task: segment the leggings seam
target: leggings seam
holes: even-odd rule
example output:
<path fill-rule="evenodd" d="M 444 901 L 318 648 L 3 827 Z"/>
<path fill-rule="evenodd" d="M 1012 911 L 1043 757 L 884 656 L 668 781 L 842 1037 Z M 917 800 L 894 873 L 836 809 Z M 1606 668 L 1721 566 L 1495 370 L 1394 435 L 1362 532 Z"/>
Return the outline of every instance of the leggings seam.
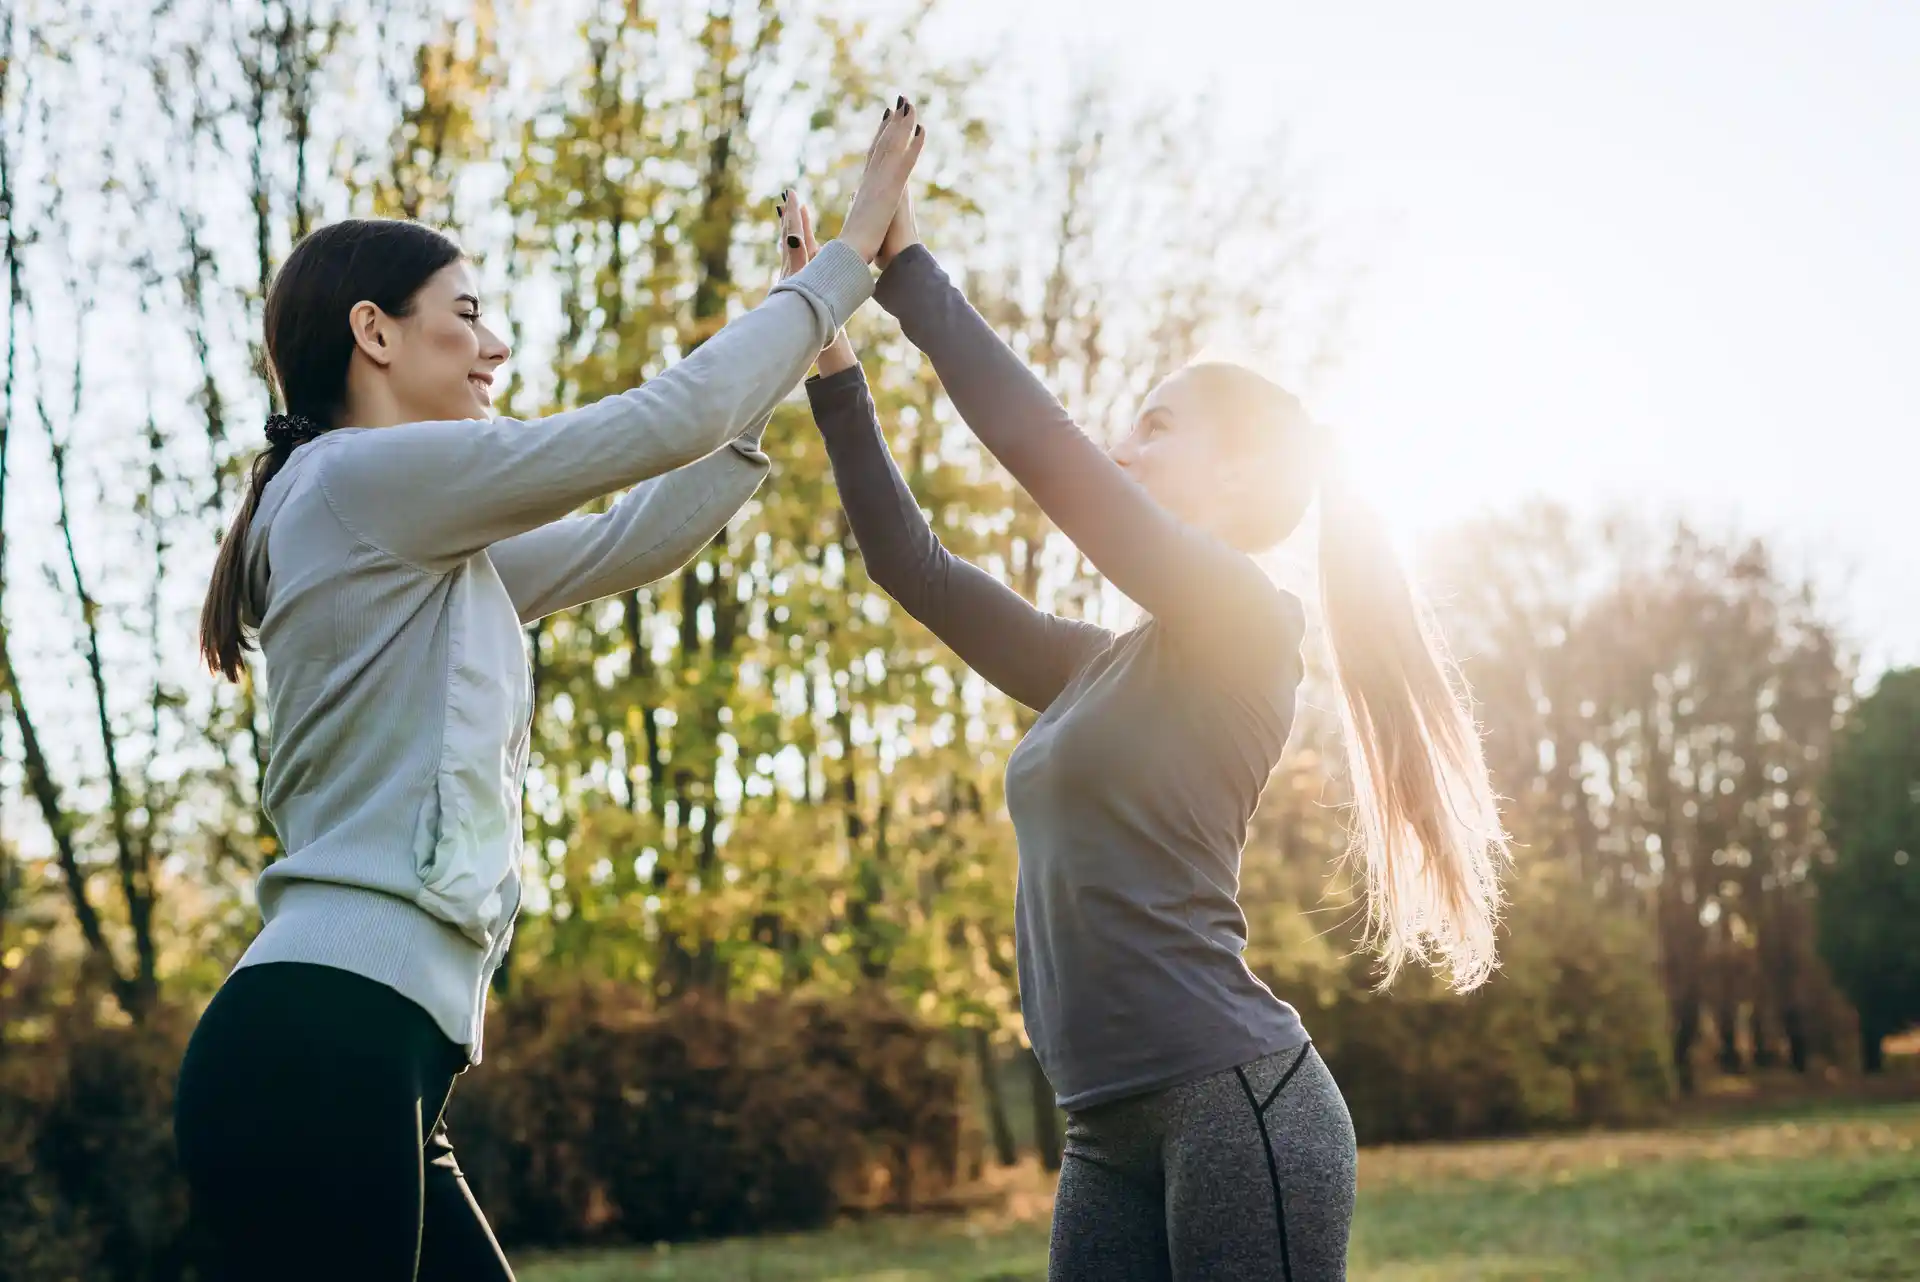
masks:
<path fill-rule="evenodd" d="M 1276 1222 L 1285 1282 L 1293 1282 L 1282 1190 L 1271 1140 L 1265 1121 L 1263 1108 L 1256 1100 L 1250 1083 L 1243 1069 L 1236 1067 L 1235 1072 L 1252 1110 L 1262 1141 L 1275 1200 Z"/>
<path fill-rule="evenodd" d="M 1269 1093 L 1265 1100 L 1257 1108 L 1263 1116 L 1303 1063 L 1307 1054 L 1312 1048 L 1313 1043 L 1309 1042 L 1302 1046 L 1299 1053 Z"/>

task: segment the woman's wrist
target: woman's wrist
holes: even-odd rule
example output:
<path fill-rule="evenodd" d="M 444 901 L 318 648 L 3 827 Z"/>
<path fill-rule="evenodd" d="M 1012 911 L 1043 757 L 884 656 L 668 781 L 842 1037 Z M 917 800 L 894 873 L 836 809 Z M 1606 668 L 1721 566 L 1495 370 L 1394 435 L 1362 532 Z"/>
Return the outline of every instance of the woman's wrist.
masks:
<path fill-rule="evenodd" d="M 822 351 L 817 359 L 817 366 L 821 377 L 830 376 L 852 368 L 858 364 L 858 360 L 845 333 L 841 331 L 835 335 L 834 340 Z"/>
<path fill-rule="evenodd" d="M 843 225 L 837 238 L 854 250 L 869 265 L 874 264 L 884 247 L 885 227 L 876 230 L 854 222 L 851 216 L 847 223 Z"/>

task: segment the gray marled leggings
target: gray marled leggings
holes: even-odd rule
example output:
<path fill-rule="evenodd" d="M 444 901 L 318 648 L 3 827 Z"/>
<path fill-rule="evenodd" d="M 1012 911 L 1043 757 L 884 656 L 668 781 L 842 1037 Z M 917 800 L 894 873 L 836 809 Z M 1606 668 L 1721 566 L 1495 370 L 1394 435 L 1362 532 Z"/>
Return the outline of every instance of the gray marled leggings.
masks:
<path fill-rule="evenodd" d="M 1346 1104 L 1318 1053 L 1310 1045 L 1285 1051 L 1196 1082 L 1070 1114 L 1050 1248 L 1049 1282 L 1340 1282 L 1345 1278 L 1348 1237 L 1355 1199 L 1356 1142 Z"/>

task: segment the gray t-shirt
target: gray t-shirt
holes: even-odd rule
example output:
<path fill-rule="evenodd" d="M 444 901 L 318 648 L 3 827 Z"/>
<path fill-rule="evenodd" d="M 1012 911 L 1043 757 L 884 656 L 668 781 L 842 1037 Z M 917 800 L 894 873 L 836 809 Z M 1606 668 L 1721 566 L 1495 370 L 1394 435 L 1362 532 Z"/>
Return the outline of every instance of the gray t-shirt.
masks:
<path fill-rule="evenodd" d="M 888 453 L 863 376 L 857 368 L 807 384 L 852 529 L 872 578 L 992 684 L 1042 714 L 1008 762 L 1007 794 L 1020 851 L 1016 941 L 1026 1030 L 1062 1106 L 1074 1110 L 1192 1080 L 1307 1041 L 1298 1015 L 1245 966 L 1246 922 L 1237 902 L 1239 862 L 1249 822 L 1290 730 L 1301 667 L 1302 609 L 1244 554 L 1175 519 L 1114 465 L 974 310 L 923 247 L 903 252 L 882 277 L 875 295 L 928 357 L 967 424 L 1089 559 L 1150 616 L 1125 634 L 1044 612 L 939 544 Z"/>

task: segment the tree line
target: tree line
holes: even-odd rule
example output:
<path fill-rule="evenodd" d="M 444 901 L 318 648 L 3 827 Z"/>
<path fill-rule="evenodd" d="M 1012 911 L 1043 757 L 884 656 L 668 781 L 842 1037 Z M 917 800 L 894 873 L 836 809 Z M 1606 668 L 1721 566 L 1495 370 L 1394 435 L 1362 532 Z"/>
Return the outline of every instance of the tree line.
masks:
<path fill-rule="evenodd" d="M 221 688 L 193 668 L 192 624 L 212 552 L 271 403 L 258 342 L 272 269 L 308 228 L 351 212 L 419 218 L 452 229 L 473 255 L 517 345 L 499 403 L 523 418 L 577 405 L 654 376 L 763 294 L 774 268 L 771 196 L 799 174 L 830 221 L 871 132 L 868 105 L 911 83 L 945 140 L 926 160 L 923 226 L 987 315 L 1085 422 L 1108 425 L 1163 373 L 1224 334 L 1305 376 L 1337 345 L 1337 283 L 1281 138 L 1251 154 L 1211 143 L 1202 105 L 1157 100 L 1099 80 L 1023 87 L 987 64 L 942 58 L 915 38 L 926 5 L 892 22 L 828 0 L 582 0 L 534 9 L 479 0 L 177 0 L 120 11 L 22 0 L 0 10 L 0 193 L 7 302 L 0 447 L 0 986 L 53 969 L 138 1022 L 165 996 L 210 992 L 254 928 L 250 882 L 279 851 L 257 792 L 270 741 L 255 687 Z M 576 974 L 629 985 L 650 1003 L 876 991 L 952 1037 L 976 1063 L 994 1145 L 1006 1156 L 1021 1128 L 1058 1153 L 1038 1068 L 1022 1053 L 1011 935 L 1015 853 L 1000 794 L 1001 767 L 1029 717 L 970 674 L 865 580 L 805 408 L 789 403 L 767 434 L 775 475 L 730 528 L 673 578 L 529 629 L 538 705 L 526 797 L 528 905 L 500 989 Z M 1552 875 L 1515 899 L 1515 937 L 1561 920 L 1620 922 L 1659 1005 L 1663 1063 L 1684 1089 L 1702 1072 L 1853 1061 L 1887 1020 L 1859 1021 L 1821 954 L 1822 786 L 1856 684 L 1852 656 L 1817 594 L 1761 540 L 1536 504 L 1479 520 L 1435 541 L 1425 568 L 1473 685 L 1525 878 Z M 1049 608 L 1113 619 L 1112 597 L 956 423 L 929 366 L 864 317 L 853 326 L 890 440 L 943 540 Z M 1353 900 L 1334 870 L 1343 847 L 1341 758 L 1316 653 L 1294 744 L 1267 796 L 1245 873 L 1256 960 L 1269 977 L 1368 1000 L 1366 967 L 1346 961 Z M 1007 1064 L 1024 1074 L 1032 1127 L 1009 1115 Z"/>

